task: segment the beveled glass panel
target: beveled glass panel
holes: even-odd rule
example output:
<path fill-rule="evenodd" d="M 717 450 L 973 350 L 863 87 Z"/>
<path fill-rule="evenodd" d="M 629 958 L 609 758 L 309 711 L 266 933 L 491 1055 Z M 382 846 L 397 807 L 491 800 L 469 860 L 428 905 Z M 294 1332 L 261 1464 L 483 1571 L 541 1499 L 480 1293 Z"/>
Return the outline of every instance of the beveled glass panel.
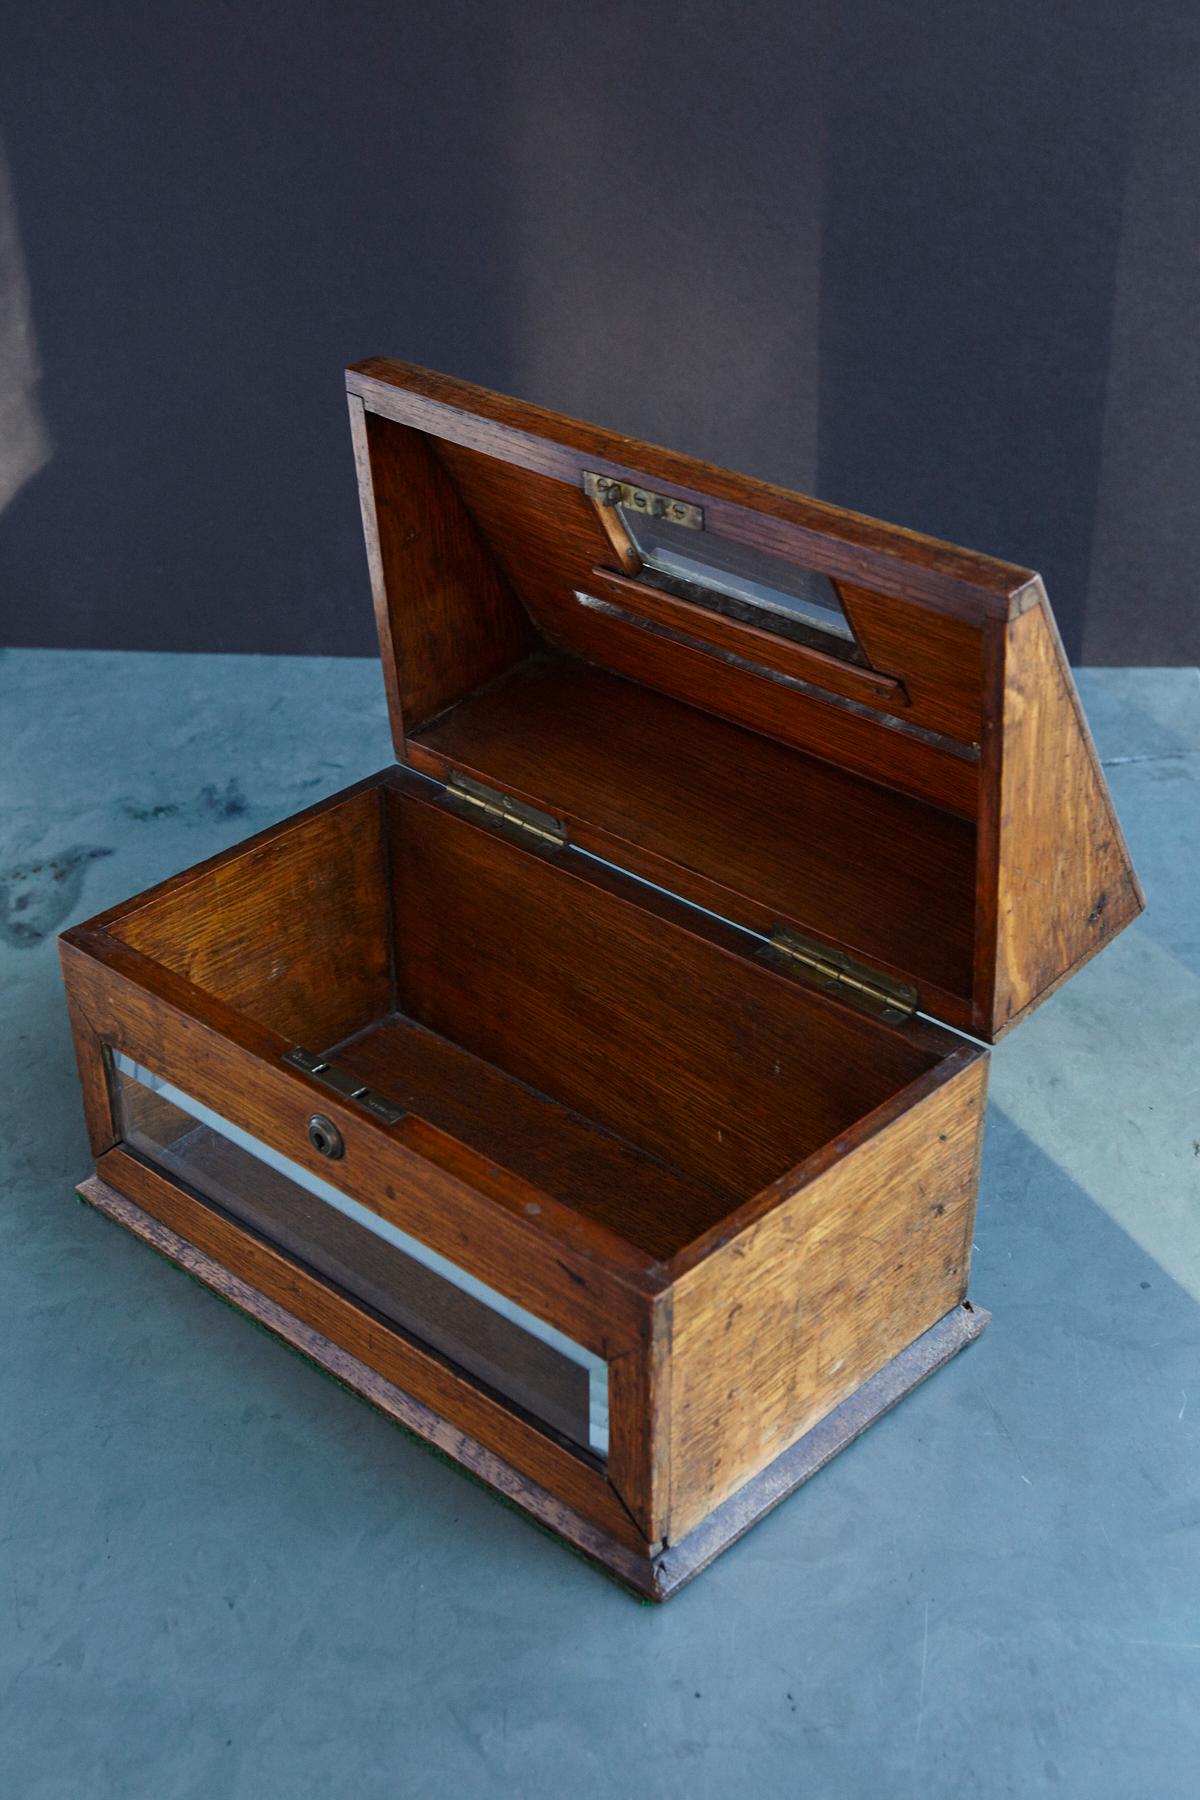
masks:
<path fill-rule="evenodd" d="M 117 1050 L 111 1058 L 122 1140 L 128 1147 L 439 1354 L 574 1443 L 604 1458 L 608 1443 L 608 1366 L 598 1357 L 310 1171 L 270 1148 Z"/>
<path fill-rule="evenodd" d="M 853 644 L 854 635 L 832 582 L 827 577 L 759 549 L 657 518 L 624 505 L 618 509 L 623 524 L 640 557 L 643 575 L 649 570 L 684 588 L 686 599 L 710 604 L 713 595 L 733 604 L 718 609 L 776 631 L 789 621 Z M 766 612 L 766 619 L 752 616 Z"/>

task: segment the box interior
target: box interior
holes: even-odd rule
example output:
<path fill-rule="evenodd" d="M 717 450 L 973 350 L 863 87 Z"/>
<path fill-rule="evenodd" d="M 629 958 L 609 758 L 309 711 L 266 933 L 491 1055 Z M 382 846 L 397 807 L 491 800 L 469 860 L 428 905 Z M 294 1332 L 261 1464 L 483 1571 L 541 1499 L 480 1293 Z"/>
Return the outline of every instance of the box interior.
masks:
<path fill-rule="evenodd" d="M 955 1025 L 970 1025 L 976 983 L 981 739 L 984 683 L 981 625 L 839 582 L 825 581 L 849 638 L 711 593 L 686 580 L 671 591 L 628 576 L 605 530 L 606 512 L 578 485 L 368 414 L 365 421 L 383 653 L 400 757 L 436 779 L 463 772 L 562 819 L 574 841 L 753 929 L 798 928 L 918 989 L 922 1009 Z M 746 552 L 727 535 L 744 526 L 709 505 L 705 530 L 685 533 L 709 559 Z"/>
<path fill-rule="evenodd" d="M 676 921 L 682 910 L 648 903 L 638 888 L 570 851 L 539 855 L 453 809 L 415 776 L 397 771 L 148 898 L 109 926 L 115 935 L 292 1044 L 319 1052 L 449 1138 L 608 1228 L 651 1258 L 666 1259 L 935 1065 L 959 1040 L 935 1030 L 899 1030 L 810 991 L 769 964 Z"/>

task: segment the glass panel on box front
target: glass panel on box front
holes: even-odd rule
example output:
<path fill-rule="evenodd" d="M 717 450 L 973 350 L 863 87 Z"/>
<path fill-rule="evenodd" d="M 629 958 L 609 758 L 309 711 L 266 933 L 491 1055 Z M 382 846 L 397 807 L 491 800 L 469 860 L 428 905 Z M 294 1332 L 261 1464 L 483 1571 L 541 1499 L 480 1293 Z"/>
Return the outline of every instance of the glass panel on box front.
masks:
<path fill-rule="evenodd" d="M 640 579 L 654 572 L 692 601 L 713 606 L 715 596 L 727 603 L 717 609 L 766 629 L 787 633 L 788 624 L 832 636 L 842 648 L 854 645 L 854 636 L 833 583 L 826 577 L 760 549 L 670 522 L 623 505 L 617 510 L 641 561 Z"/>
<path fill-rule="evenodd" d="M 598 1357 L 320 1178 L 251 1136 L 122 1053 L 113 1052 L 114 1083 L 122 1137 L 127 1146 L 260 1235 L 579 1446 L 603 1457 L 608 1451 L 607 1365 Z"/>

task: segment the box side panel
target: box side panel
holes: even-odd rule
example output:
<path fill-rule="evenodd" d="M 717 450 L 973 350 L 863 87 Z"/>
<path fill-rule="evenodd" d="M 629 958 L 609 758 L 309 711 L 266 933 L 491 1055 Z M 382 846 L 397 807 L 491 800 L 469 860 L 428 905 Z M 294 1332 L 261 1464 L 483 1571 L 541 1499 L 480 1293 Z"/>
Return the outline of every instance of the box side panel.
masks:
<path fill-rule="evenodd" d="M 766 1466 L 965 1296 L 986 1086 L 987 1059 L 979 1055 L 949 1074 L 945 1082 L 680 1280 L 675 1289 L 671 1389 L 671 1540 L 679 1538 Z"/>
<path fill-rule="evenodd" d="M 654 1400 L 663 1383 L 649 1299 L 600 1269 L 584 1247 L 547 1234 L 563 1209 L 548 1197 L 464 1156 L 420 1124 L 383 1129 L 277 1061 L 282 1042 L 101 933 L 79 932 L 61 946 L 93 1150 L 103 1179 L 171 1228 L 440 1414 L 450 1429 L 464 1430 L 641 1555 L 648 1545 L 640 1522 L 654 1517 Z M 608 1475 L 444 1360 L 386 1324 L 386 1320 L 128 1151 L 121 1143 L 106 1072 L 106 1049 L 113 1044 L 146 1061 L 260 1140 L 323 1175 L 333 1170 L 339 1188 L 438 1248 L 444 1255 L 609 1361 L 611 1406 Z M 334 1118 L 346 1142 L 346 1157 L 332 1166 L 310 1150 L 304 1124 L 315 1103 Z M 471 1173 L 493 1176 L 494 1193 L 478 1192 L 468 1183 Z M 136 972 L 166 990 L 153 994 L 131 976 Z M 435 1166 L 422 1152 L 436 1153 L 449 1167 Z"/>
<path fill-rule="evenodd" d="M 422 434 L 364 411 L 361 400 L 351 395 L 350 410 L 363 521 L 395 748 L 403 758 L 405 734 L 502 672 L 535 645 L 536 633 L 430 443 Z"/>
<path fill-rule="evenodd" d="M 58 945 L 86 1126 L 93 1156 L 98 1158 L 116 1142 L 118 1133 L 106 1072 L 104 1043 L 89 1015 L 86 1002 L 91 965 L 88 958 L 68 938 L 60 937 Z"/>
<path fill-rule="evenodd" d="M 169 883 L 134 910 L 110 921 L 110 933 L 245 1016 L 317 1052 L 386 1012 L 392 1004 L 390 925 L 380 791 L 368 788 L 198 872 L 193 879 Z"/>
<path fill-rule="evenodd" d="M 975 1028 L 994 1038 L 1100 949 L 1142 910 L 1143 900 L 1048 604 L 1044 601 L 1008 623 L 1003 640 L 1003 724 L 992 758 L 999 761 L 998 778 L 984 784 L 995 800 L 980 829 L 980 969 L 986 970 L 994 952 L 994 992 L 983 994 Z"/>
<path fill-rule="evenodd" d="M 220 1298 L 284 1342 L 414 1436 L 457 1464 L 473 1479 L 482 1482 L 648 1598 L 664 1599 L 649 1549 L 630 1533 L 619 1512 L 610 1515 L 617 1529 L 611 1530 L 591 1519 L 398 1385 L 231 1271 L 100 1178 L 92 1176 L 78 1185 L 79 1198 L 123 1227 Z"/>

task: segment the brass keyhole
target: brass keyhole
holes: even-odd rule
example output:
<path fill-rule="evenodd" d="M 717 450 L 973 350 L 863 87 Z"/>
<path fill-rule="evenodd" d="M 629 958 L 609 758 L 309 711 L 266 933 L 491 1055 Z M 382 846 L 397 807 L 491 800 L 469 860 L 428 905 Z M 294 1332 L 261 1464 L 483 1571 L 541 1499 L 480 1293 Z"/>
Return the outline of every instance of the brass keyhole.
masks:
<path fill-rule="evenodd" d="M 341 1158 L 344 1153 L 344 1144 L 341 1134 L 331 1120 L 323 1114 L 313 1114 L 308 1122 L 308 1137 L 311 1144 L 321 1155 L 331 1159 Z"/>

